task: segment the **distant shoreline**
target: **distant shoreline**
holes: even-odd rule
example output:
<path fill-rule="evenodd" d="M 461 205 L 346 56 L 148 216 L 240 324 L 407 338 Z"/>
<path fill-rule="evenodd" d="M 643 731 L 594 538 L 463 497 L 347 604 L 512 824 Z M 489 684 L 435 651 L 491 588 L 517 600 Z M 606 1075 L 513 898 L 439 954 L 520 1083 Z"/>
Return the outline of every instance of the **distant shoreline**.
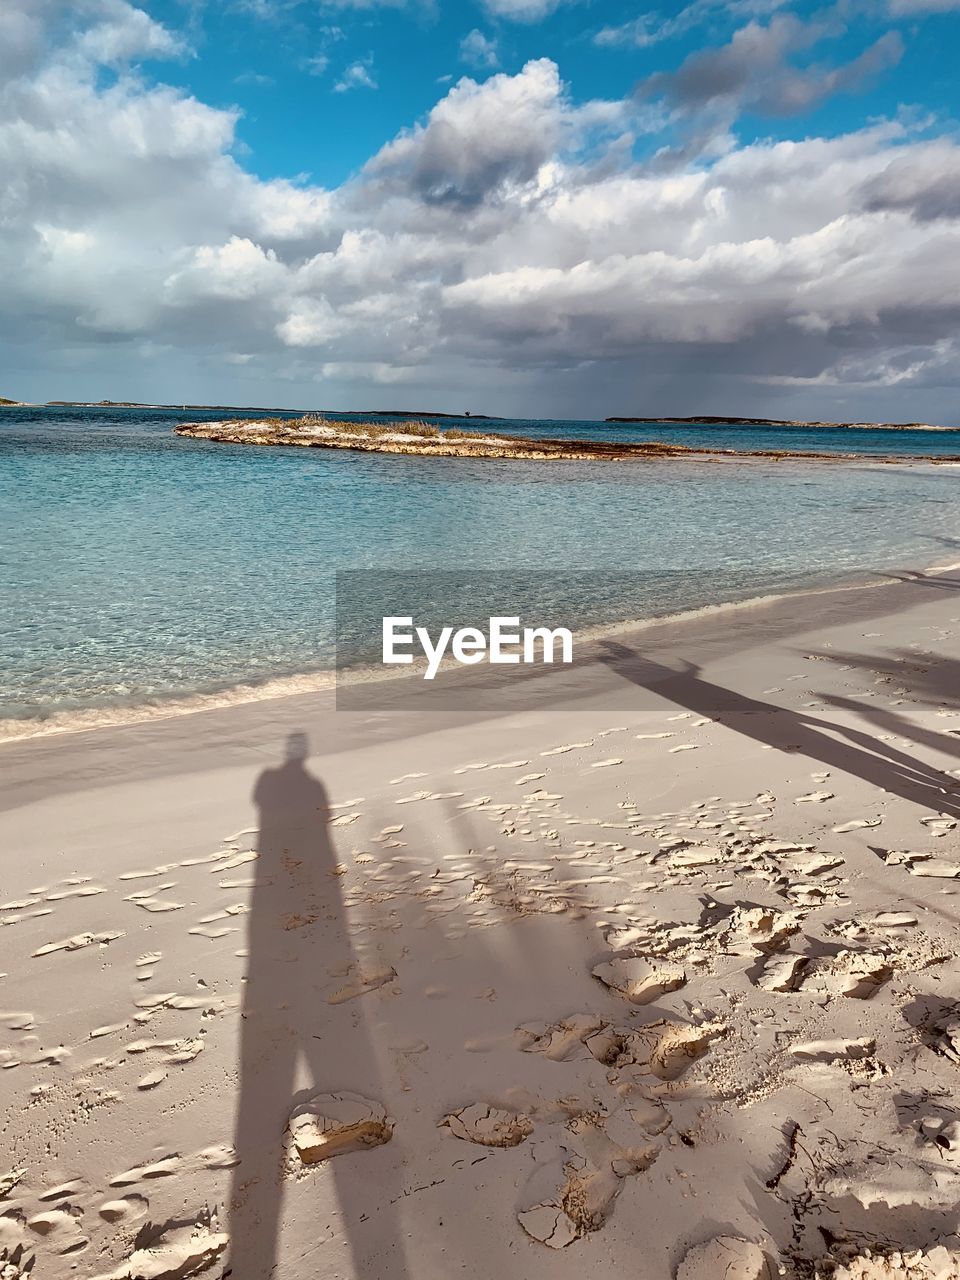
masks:
<path fill-rule="evenodd" d="M 20 402 L 0 397 L 0 408 L 90 408 L 143 409 L 216 412 L 224 411 L 299 414 L 314 412 L 332 415 L 346 412 L 358 416 L 376 416 L 414 420 L 440 418 L 454 420 L 515 421 L 500 415 L 425 410 L 377 409 L 340 411 L 332 410 L 310 410 L 248 405 L 178 403 L 152 403 L 103 400 L 94 402 L 55 400 L 43 402 Z M 906 431 L 913 430 L 960 433 L 960 427 L 917 422 L 840 421 L 779 419 L 733 415 L 703 415 L 681 416 L 608 416 L 602 419 L 549 419 L 549 421 L 594 421 L 615 424 L 787 427 L 791 428 Z"/>
<path fill-rule="evenodd" d="M 634 423 L 712 425 L 739 425 L 808 428 L 814 429 L 885 430 L 922 430 L 944 432 L 960 432 L 960 428 L 918 422 L 900 423 L 886 422 L 852 421 L 843 422 L 816 420 L 794 420 L 732 416 L 701 415 L 681 417 L 641 417 L 611 416 L 603 420 L 608 423 L 630 424 Z"/>
<path fill-rule="evenodd" d="M 332 413 L 332 410 L 310 410 L 254 405 L 202 404 L 180 402 L 176 403 L 152 403 L 103 400 L 94 402 L 55 400 L 43 402 L 21 402 L 0 397 L 0 407 L 39 408 L 85 408 L 146 409 L 184 411 L 232 411 L 293 414 L 312 412 Z M 445 418 L 457 420 L 510 421 L 493 415 L 468 413 L 460 414 L 438 411 L 386 409 L 339 411 L 365 415 L 374 415 L 409 419 L 432 418 Z"/>

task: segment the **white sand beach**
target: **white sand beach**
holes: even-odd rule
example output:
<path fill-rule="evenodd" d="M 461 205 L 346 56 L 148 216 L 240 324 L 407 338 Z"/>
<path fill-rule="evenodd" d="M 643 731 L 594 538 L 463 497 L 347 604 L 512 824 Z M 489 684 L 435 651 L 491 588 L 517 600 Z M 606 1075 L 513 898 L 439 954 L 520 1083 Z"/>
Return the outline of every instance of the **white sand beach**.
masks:
<path fill-rule="evenodd" d="M 921 581 L 808 595 L 649 629 L 602 644 L 602 662 L 544 676 L 538 706 L 494 716 L 335 711 L 329 691 L 0 745 L 0 839 L 6 854 L 0 920 L 0 1101 L 6 1165 L 0 1169 L 0 1245 L 12 1258 L 4 1274 L 125 1280 L 205 1275 L 245 1280 L 443 1280 L 497 1276 L 542 1280 L 610 1273 L 646 1279 L 960 1277 L 960 959 L 960 574 L 941 571 Z"/>

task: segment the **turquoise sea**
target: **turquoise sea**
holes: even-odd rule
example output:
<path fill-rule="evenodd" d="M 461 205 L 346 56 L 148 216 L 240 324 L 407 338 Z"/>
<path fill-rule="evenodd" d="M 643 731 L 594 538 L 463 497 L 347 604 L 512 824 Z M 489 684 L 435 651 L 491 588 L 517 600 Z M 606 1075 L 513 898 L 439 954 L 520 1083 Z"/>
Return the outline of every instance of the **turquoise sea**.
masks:
<path fill-rule="evenodd" d="M 628 600 L 611 593 L 609 572 L 572 604 L 571 626 L 652 616 L 789 590 L 960 560 L 960 470 L 926 463 L 891 467 L 870 459 L 877 454 L 960 454 L 960 433 L 562 422 L 437 420 L 439 424 L 593 439 L 660 439 L 694 446 L 856 452 L 864 458 L 854 465 L 796 462 L 514 463 L 221 445 L 175 437 L 178 422 L 264 413 L 48 407 L 0 409 L 0 722 L 24 721 L 133 706 L 327 670 L 333 663 L 333 575 L 336 569 L 599 570 L 638 575 Z"/>

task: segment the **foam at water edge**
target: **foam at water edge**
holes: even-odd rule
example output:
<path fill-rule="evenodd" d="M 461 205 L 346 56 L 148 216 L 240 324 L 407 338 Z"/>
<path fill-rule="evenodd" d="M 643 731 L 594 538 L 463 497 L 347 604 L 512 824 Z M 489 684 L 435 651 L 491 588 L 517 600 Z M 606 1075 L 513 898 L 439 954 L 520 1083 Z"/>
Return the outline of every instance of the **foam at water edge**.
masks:
<path fill-rule="evenodd" d="M 147 722 L 277 698 L 324 691 L 335 687 L 338 677 L 333 671 L 325 670 L 268 680 L 260 684 L 240 684 L 221 691 L 176 697 L 164 702 L 80 709 L 55 713 L 43 718 L 0 720 L 0 743 Z M 820 595 L 840 591 L 866 590 L 890 584 L 895 575 L 891 573 L 858 583 L 806 588 L 791 592 L 772 593 L 740 601 L 711 604 L 675 613 L 579 629 L 574 632 L 578 641 L 587 642 L 638 631 L 666 623 L 680 623 L 710 616 L 765 606 L 781 600 Z M 425 663 L 415 663 L 399 672 L 372 668 L 355 668 L 340 674 L 340 680 L 352 682 L 407 679 L 425 667 Z M 933 574 L 960 570 L 960 562 L 931 566 L 913 575 L 918 580 Z M 448 660 L 441 667 L 446 670 L 451 665 Z"/>

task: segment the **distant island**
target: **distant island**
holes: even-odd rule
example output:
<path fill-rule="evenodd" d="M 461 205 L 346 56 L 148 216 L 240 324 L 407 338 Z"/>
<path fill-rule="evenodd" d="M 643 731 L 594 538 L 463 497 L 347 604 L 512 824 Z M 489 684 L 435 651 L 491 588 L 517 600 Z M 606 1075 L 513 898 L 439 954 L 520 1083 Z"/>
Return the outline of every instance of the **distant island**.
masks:
<path fill-rule="evenodd" d="M 156 403 L 103 400 L 93 401 L 50 400 L 37 407 L 104 408 L 130 408 L 189 411 L 233 411 L 295 414 L 305 412 L 302 410 L 263 406 L 181 403 Z M 463 418 L 487 421 L 496 419 L 490 415 L 467 412 L 460 414 L 438 411 L 385 409 L 355 411 L 360 413 L 416 420 L 428 417 L 433 418 L 459 419 Z M 16 401 L 6 401 L 0 398 L 0 404 L 22 404 Z"/>
<path fill-rule="evenodd" d="M 644 460 L 670 458 L 751 458 L 838 461 L 863 461 L 863 455 L 782 450 L 744 450 L 697 448 L 658 441 L 621 443 L 594 441 L 548 439 L 441 428 L 419 420 L 396 424 L 361 423 L 307 415 L 298 419 L 239 420 L 181 424 L 174 428 L 175 434 L 201 440 L 242 445 L 308 447 L 436 457 L 460 457 L 514 460 L 549 460 L 608 461 L 630 459 Z M 871 462 L 904 462 L 909 458 L 878 455 L 870 457 Z M 960 462 L 960 455 L 922 458 L 926 462 Z"/>
<path fill-rule="evenodd" d="M 21 402 L 3 397 L 0 397 L 0 406 L 19 406 Z"/>
<path fill-rule="evenodd" d="M 960 432 L 960 427 L 950 427 L 916 422 L 902 423 L 855 421 L 844 422 L 811 420 L 791 420 L 734 416 L 698 415 L 683 417 L 614 416 L 605 418 L 604 422 L 625 424 L 636 423 L 714 425 L 741 425 L 810 428 L 871 429 L 894 430 L 927 430 L 949 432 Z"/>

